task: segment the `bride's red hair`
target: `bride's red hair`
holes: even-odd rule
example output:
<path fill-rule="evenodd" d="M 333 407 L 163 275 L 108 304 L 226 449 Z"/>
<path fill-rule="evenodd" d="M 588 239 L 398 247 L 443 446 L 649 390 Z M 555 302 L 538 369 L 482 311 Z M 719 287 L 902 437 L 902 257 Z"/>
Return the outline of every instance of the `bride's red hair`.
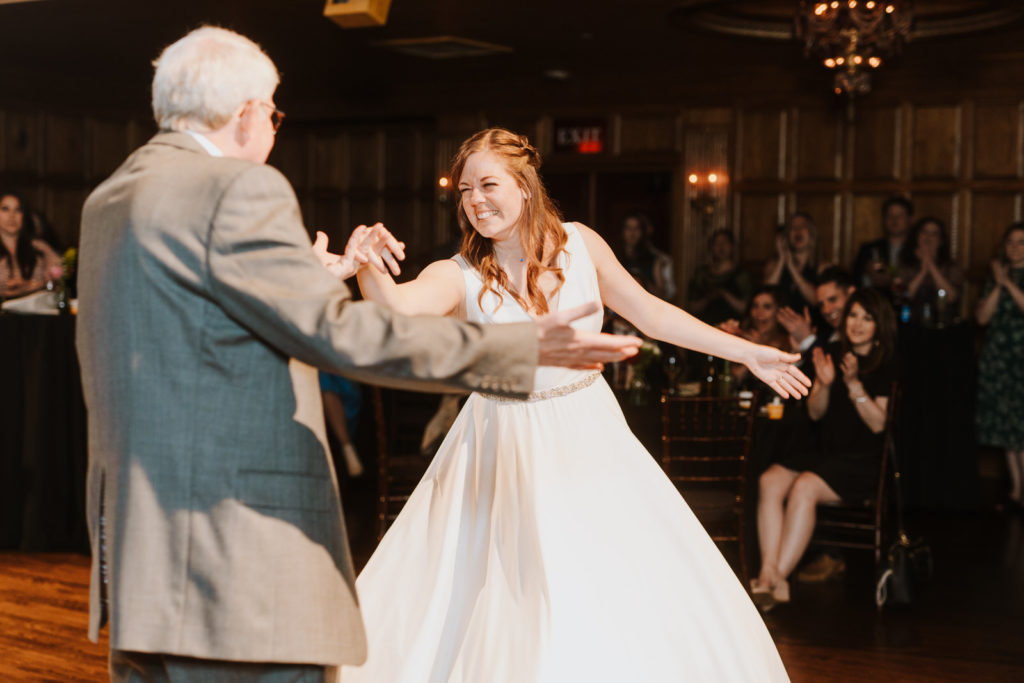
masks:
<path fill-rule="evenodd" d="M 461 201 L 458 204 L 457 219 L 463 234 L 460 255 L 481 274 L 483 285 L 478 300 L 481 305 L 485 292 L 492 291 L 500 296 L 499 289 L 504 289 L 527 311 L 534 310 L 543 315 L 548 312 L 548 301 L 538 284 L 539 276 L 546 271 L 554 273 L 559 283 L 550 295 L 554 296 L 564 283 L 562 269 L 554 265 L 566 242 L 561 216 L 542 184 L 538 172 L 541 162 L 540 154 L 529 143 L 527 138 L 502 128 L 490 128 L 477 133 L 462 143 L 453 160 L 450 175 L 454 182 L 458 183 L 469 156 L 476 152 L 489 151 L 500 161 L 526 195 L 517 228 L 527 263 L 526 292 L 521 294 L 513 288 L 505 272 L 497 263 L 491 240 L 482 236 L 472 227 Z"/>

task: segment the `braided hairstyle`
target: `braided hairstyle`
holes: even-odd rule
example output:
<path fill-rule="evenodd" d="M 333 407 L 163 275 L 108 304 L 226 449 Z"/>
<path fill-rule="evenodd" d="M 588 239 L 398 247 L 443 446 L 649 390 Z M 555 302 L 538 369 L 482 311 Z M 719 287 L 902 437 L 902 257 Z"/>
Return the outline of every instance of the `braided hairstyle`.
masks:
<path fill-rule="evenodd" d="M 525 137 L 501 128 L 489 128 L 474 135 L 462 143 L 453 160 L 450 177 L 457 183 L 471 154 L 487 150 L 499 160 L 526 195 L 517 228 L 527 264 L 526 292 L 522 293 L 515 290 L 505 272 L 497 262 L 491 239 L 481 236 L 473 227 L 460 200 L 458 204 L 457 219 L 463 236 L 460 252 L 464 259 L 481 274 L 483 285 L 478 300 L 481 306 L 485 292 L 491 291 L 500 297 L 499 290 L 504 289 L 527 311 L 534 310 L 541 314 L 548 314 L 548 301 L 538 283 L 539 277 L 545 272 L 553 272 L 559 281 L 552 295 L 560 289 L 565 279 L 561 268 L 554 265 L 567 240 L 562 224 L 562 217 L 545 190 L 538 173 L 541 162 L 541 156 Z"/>

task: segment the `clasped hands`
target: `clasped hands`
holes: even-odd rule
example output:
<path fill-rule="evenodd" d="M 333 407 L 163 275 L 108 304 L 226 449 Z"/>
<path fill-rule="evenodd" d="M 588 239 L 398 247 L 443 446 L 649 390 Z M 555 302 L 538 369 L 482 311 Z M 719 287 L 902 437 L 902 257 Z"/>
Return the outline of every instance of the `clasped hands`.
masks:
<path fill-rule="evenodd" d="M 363 267 L 370 266 L 382 273 L 400 274 L 399 261 L 405 258 L 404 248 L 405 244 L 393 236 L 379 221 L 372 226 L 360 225 L 352 233 L 341 255 L 327 251 L 329 239 L 323 231 L 317 231 L 313 251 L 324 266 L 331 274 L 341 279 L 346 279 L 354 275 Z"/>

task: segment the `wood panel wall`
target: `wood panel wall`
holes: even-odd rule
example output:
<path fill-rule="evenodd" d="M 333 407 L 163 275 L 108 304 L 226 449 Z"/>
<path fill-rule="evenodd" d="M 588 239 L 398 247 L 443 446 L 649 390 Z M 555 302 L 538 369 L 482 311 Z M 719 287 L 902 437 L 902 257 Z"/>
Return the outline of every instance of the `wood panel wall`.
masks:
<path fill-rule="evenodd" d="M 443 224 L 437 215 L 446 209 L 436 185 L 438 179 L 437 138 L 433 124 L 394 123 L 374 125 L 340 125 L 336 124 L 293 126 L 293 130 L 282 133 L 268 162 L 281 170 L 292 183 L 301 204 L 307 227 L 325 231 L 338 248 L 355 226 L 381 221 L 406 243 L 409 262 L 420 264 L 429 258 L 436 246 L 445 242 L 449 234 L 437 228 Z"/>
<path fill-rule="evenodd" d="M 736 111 L 737 144 L 733 157 L 737 171 L 732 191 L 736 223 L 750 259 L 768 257 L 771 242 L 766 238 L 771 226 L 795 211 L 806 211 L 816 217 L 820 259 L 849 265 L 860 242 L 881 236 L 880 206 L 887 197 L 898 194 L 913 200 L 917 216 L 933 215 L 945 221 L 950 231 L 953 255 L 976 278 L 983 277 L 1000 234 L 1010 222 L 1021 219 L 1021 200 L 1024 187 L 1022 101 L 988 102 L 965 100 L 940 103 L 861 103 L 851 122 L 841 113 L 806 107 L 781 107 L 752 111 Z"/>
<path fill-rule="evenodd" d="M 772 254 L 774 229 L 795 211 L 806 211 L 816 218 L 820 260 L 849 265 L 860 242 L 880 236 L 880 205 L 889 196 L 900 193 L 915 201 L 918 216 L 936 215 L 950 226 L 953 254 L 975 280 L 983 279 L 999 238 L 1008 223 L 1021 219 L 1024 208 L 1024 100 L 878 101 L 864 98 L 849 121 L 844 110 L 816 104 L 670 108 L 639 111 L 571 112 L 608 120 L 606 153 L 595 158 L 573 159 L 546 154 L 549 167 L 591 165 L 599 169 L 661 168 L 673 172 L 671 240 L 682 297 L 691 272 L 702 261 L 708 232 L 724 226 L 738 234 L 743 259 L 756 267 Z M 294 185 L 308 226 L 325 230 L 336 242 L 344 239 L 356 224 L 382 220 L 406 241 L 412 261 L 424 262 L 456 234 L 452 207 L 436 184 L 459 141 L 482 126 L 498 123 L 529 134 L 543 152 L 550 153 L 555 113 L 535 110 L 439 117 L 433 121 L 349 125 L 291 123 L 284 128 L 269 162 L 280 168 Z M 154 131 L 149 120 L 118 120 L 13 109 L 0 110 L 0 185 L 21 191 L 50 219 L 65 245 L 76 242 L 81 205 L 88 192 Z M 688 184 L 688 174 L 719 171 L 725 181 L 713 189 Z M 697 211 L 697 200 L 710 194 L 716 202 L 711 216 Z"/>
<path fill-rule="evenodd" d="M 673 238 L 679 283 L 684 295 L 688 277 L 703 258 L 707 234 L 719 227 L 731 228 L 739 239 L 742 258 L 757 271 L 772 254 L 775 229 L 797 210 L 812 214 L 817 225 L 819 261 L 850 266 L 860 243 L 882 236 L 880 212 L 884 199 L 897 194 L 913 200 L 918 218 L 933 214 L 948 225 L 953 255 L 977 284 L 987 275 L 988 266 L 1003 230 L 1013 221 L 1021 220 L 1024 207 L 1024 100 L 878 101 L 860 100 L 851 120 L 846 109 L 810 104 L 769 106 L 752 104 L 726 108 L 694 108 L 607 113 L 610 152 L 592 162 L 599 168 L 629 167 L 656 157 L 675 173 Z M 711 192 L 717 200 L 713 216 L 702 215 L 693 200 L 708 189 L 689 185 L 685 180 L 691 172 L 702 176 L 715 169 L 728 181 Z M 538 131 L 550 130 L 550 114 L 534 118 L 549 125 L 524 124 Z"/>
<path fill-rule="evenodd" d="M 308 227 L 323 229 L 334 240 L 343 241 L 357 224 L 383 221 L 407 242 L 411 259 L 428 258 L 435 244 L 444 242 L 447 236 L 436 229 L 450 213 L 435 191 L 438 167 L 436 136 L 433 125 L 399 123 L 373 125 L 293 124 L 283 130 L 269 161 L 287 175 L 295 188 Z M 55 114 L 41 111 L 9 109 L 0 111 L 0 188 L 21 192 L 36 211 L 42 212 L 53 226 L 64 247 L 77 243 L 82 205 L 89 192 L 156 131 L 150 120 L 118 120 Z"/>
<path fill-rule="evenodd" d="M 51 223 L 63 246 L 75 244 L 78 237 L 81 207 L 90 190 L 116 168 L 130 151 L 145 141 L 156 130 L 151 122 L 144 120 L 114 120 L 81 116 L 64 115 L 29 109 L 0 109 L 0 187 L 22 193 L 35 211 L 41 212 Z"/>

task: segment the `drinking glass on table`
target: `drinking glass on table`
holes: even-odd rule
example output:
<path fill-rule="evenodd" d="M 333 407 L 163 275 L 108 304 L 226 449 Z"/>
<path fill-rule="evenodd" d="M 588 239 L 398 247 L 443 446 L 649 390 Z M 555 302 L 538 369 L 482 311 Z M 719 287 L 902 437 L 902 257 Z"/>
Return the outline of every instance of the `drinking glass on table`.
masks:
<path fill-rule="evenodd" d="M 668 392 L 671 394 L 676 394 L 678 380 L 683 370 L 683 359 L 681 354 L 678 349 L 674 348 L 664 355 L 663 362 L 663 367 L 668 383 Z"/>

